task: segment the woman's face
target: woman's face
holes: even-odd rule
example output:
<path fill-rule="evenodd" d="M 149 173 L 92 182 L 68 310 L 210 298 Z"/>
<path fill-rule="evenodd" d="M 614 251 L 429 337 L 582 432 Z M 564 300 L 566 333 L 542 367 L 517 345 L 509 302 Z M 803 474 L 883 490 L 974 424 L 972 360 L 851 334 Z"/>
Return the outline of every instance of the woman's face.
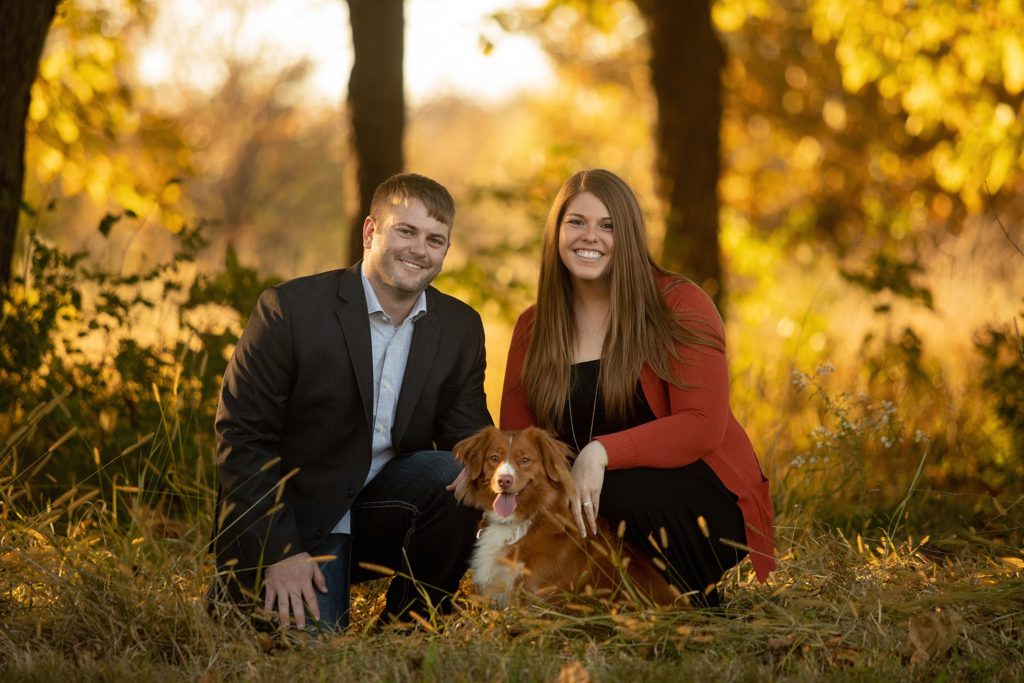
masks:
<path fill-rule="evenodd" d="M 560 226 L 558 249 L 561 260 L 575 280 L 591 281 L 607 280 L 610 276 L 614 245 L 613 228 L 609 212 L 603 202 L 590 192 L 582 192 L 574 197 L 568 202 Z"/>

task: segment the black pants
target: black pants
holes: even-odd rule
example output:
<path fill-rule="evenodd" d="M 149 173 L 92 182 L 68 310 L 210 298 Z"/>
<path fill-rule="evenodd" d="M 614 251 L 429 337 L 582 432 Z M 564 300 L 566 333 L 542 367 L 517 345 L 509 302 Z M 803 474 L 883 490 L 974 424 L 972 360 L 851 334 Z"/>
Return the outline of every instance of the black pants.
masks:
<path fill-rule="evenodd" d="M 336 558 L 321 564 L 328 587 L 328 594 L 318 594 L 322 625 L 341 630 L 348 625 L 349 585 L 381 577 L 381 572 L 361 567 L 360 562 L 390 569 L 397 573 L 387 591 L 385 617 L 403 619 L 413 610 L 425 616 L 429 607 L 444 610 L 467 568 L 481 512 L 459 505 L 445 486 L 454 480 L 460 469 L 449 452 L 426 451 L 395 459 L 388 463 L 358 496 L 352 508 L 352 535 L 331 534 L 311 553 L 315 556 L 331 556 Z"/>
<path fill-rule="evenodd" d="M 601 514 L 615 531 L 622 520 L 626 522 L 625 539 L 637 548 L 663 560 L 669 566 L 666 573 L 668 580 L 687 594 L 693 605 L 716 606 L 721 601 L 716 585 L 726 570 L 734 566 L 746 556 L 746 552 L 719 542 L 722 537 L 746 545 L 745 525 L 735 495 L 729 491 L 705 462 L 698 461 L 690 465 L 674 469 L 636 468 L 607 471 L 600 501 Z M 700 518 L 704 520 L 708 535 L 701 529 Z M 669 542 L 664 548 L 662 537 Z M 651 537 L 658 546 L 652 546 Z"/>

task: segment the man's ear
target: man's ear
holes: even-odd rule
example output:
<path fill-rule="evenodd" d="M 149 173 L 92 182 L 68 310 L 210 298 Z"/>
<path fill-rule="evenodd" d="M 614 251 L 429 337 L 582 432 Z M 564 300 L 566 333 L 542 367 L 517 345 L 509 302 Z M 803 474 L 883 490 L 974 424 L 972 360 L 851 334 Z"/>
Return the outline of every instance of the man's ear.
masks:
<path fill-rule="evenodd" d="M 370 248 L 372 243 L 372 237 L 376 231 L 376 220 L 371 216 L 367 216 L 364 221 L 362 232 L 362 240 L 364 249 Z"/>

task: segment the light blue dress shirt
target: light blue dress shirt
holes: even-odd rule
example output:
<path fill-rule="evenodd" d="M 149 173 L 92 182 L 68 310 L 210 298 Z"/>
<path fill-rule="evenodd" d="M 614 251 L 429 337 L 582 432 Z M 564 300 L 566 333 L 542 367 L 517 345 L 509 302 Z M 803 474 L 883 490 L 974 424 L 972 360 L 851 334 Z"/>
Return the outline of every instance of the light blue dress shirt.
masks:
<path fill-rule="evenodd" d="M 396 454 L 392 440 L 392 429 L 413 335 L 415 322 L 427 312 L 425 291 L 421 293 L 410 314 L 396 327 L 393 321 L 384 311 L 372 286 L 360 267 L 360 271 L 368 311 L 371 336 L 374 393 L 373 408 L 372 461 L 365 483 L 367 485 Z M 347 512 L 333 529 L 331 533 L 351 533 L 351 513 Z"/>

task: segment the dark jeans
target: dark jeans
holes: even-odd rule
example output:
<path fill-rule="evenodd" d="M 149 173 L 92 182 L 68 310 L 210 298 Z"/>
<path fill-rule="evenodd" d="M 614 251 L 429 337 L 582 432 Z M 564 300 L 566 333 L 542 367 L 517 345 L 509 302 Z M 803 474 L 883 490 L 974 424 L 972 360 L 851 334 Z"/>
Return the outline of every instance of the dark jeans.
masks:
<path fill-rule="evenodd" d="M 729 491 L 706 463 L 698 461 L 690 465 L 673 469 L 636 468 L 607 471 L 601 497 L 601 513 L 615 531 L 622 520 L 626 523 L 625 538 L 637 548 L 663 559 L 668 566 L 667 579 L 686 593 L 694 606 L 717 606 L 721 600 L 716 585 L 726 570 L 736 565 L 746 556 L 747 552 L 720 542 L 721 537 L 746 545 L 745 525 L 735 495 Z M 651 537 L 658 544 L 658 548 L 652 547 Z M 663 533 L 668 547 L 663 547 Z"/>
<path fill-rule="evenodd" d="M 391 582 L 386 597 L 385 618 L 405 620 L 413 610 L 425 617 L 429 608 L 444 610 L 467 568 L 480 512 L 457 503 L 452 493 L 444 490 L 461 469 L 449 452 L 424 451 L 390 461 L 357 497 L 352 509 L 352 534 L 330 534 L 310 553 L 315 556 L 332 556 L 336 559 L 320 563 L 328 588 L 327 594 L 318 594 L 321 628 L 344 629 L 349 623 L 349 585 L 381 577 L 381 573 L 360 567 L 360 562 L 390 568 L 398 573 Z"/>

